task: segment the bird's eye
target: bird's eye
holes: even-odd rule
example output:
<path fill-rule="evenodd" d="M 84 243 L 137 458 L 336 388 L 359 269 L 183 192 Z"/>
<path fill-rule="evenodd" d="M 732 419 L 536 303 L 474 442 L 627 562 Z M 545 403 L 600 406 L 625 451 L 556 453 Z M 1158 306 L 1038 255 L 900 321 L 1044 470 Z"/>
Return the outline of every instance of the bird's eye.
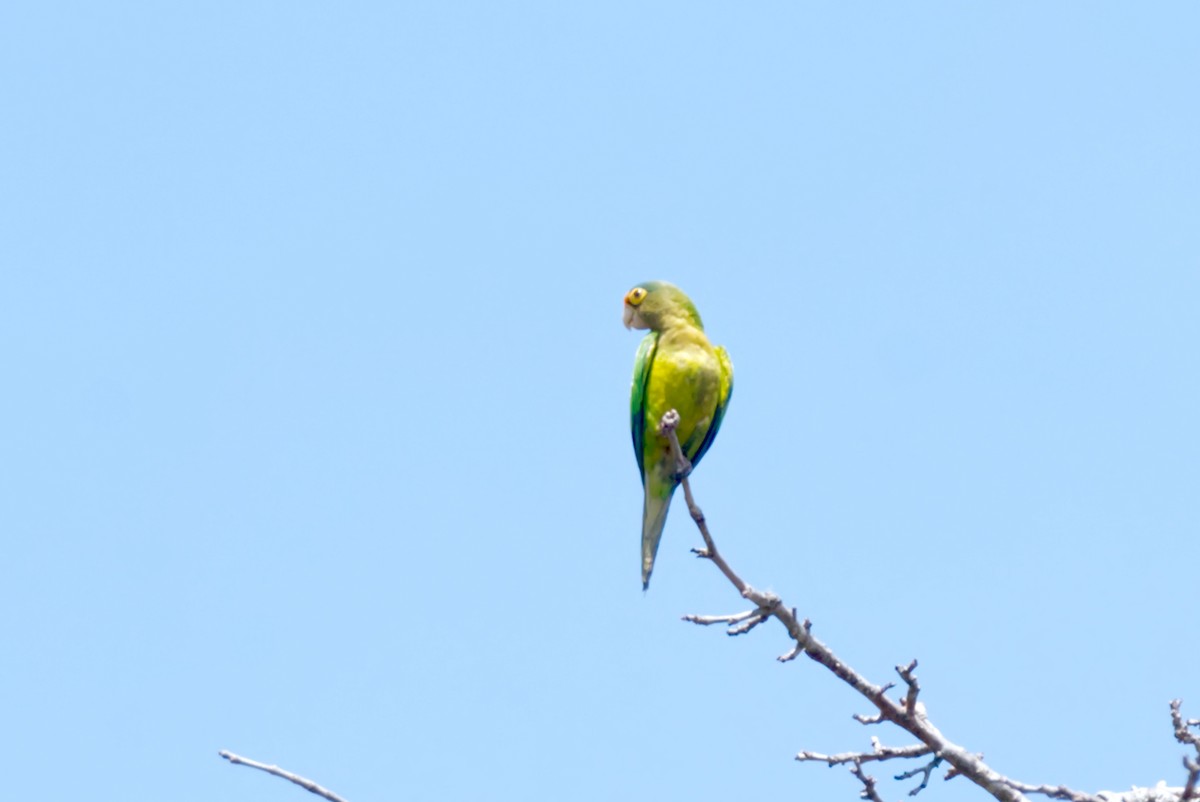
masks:
<path fill-rule="evenodd" d="M 647 292 L 643 287 L 636 287 L 628 292 L 625 299 L 627 303 L 633 306 L 637 306 L 645 299 Z"/>

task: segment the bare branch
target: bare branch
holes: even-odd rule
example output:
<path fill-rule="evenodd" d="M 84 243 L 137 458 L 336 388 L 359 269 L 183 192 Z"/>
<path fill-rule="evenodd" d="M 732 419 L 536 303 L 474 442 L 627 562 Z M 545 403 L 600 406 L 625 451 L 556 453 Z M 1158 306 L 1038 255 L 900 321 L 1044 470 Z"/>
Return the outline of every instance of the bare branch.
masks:
<path fill-rule="evenodd" d="M 1029 794 L 1039 794 L 1048 796 L 1055 799 L 1069 800 L 1069 802 L 1104 802 L 1100 797 L 1071 789 L 1064 786 L 1034 785 L 1024 783 L 1006 778 L 1004 778 L 1005 784 L 1014 789 Z"/>
<path fill-rule="evenodd" d="M 959 775 L 959 771 L 955 768 L 951 767 L 944 776 L 943 780 L 950 780 Z M 976 753 L 976 757 L 980 760 L 984 760 L 984 756 L 983 753 Z"/>
<path fill-rule="evenodd" d="M 879 744 L 878 739 L 872 738 L 876 750 L 870 753 L 862 752 L 850 752 L 828 755 L 806 751 L 800 752 L 795 759 L 801 762 L 823 762 L 830 766 L 855 762 L 856 763 L 920 757 L 930 753 L 930 748 L 923 744 L 917 744 L 901 747 L 886 747 Z"/>
<path fill-rule="evenodd" d="M 687 474 L 692 468 L 683 453 L 675 433 L 679 420 L 679 414 L 673 409 L 667 411 L 660 420 L 659 433 L 669 437 L 678 468 L 682 477 L 681 482 L 684 489 L 687 507 L 705 542 L 706 547 L 703 551 L 695 550 L 698 555 L 711 560 L 734 585 L 744 597 L 749 598 L 746 593 L 748 589 L 744 582 L 730 569 L 718 552 L 708 530 L 704 515 L 693 499 Z M 761 606 L 766 606 L 756 601 Z"/>
<path fill-rule="evenodd" d="M 929 720 L 917 702 L 919 687 L 914 674 L 916 663 L 896 669 L 909 688 L 904 702 L 897 702 L 886 696 L 887 687 L 875 685 L 836 656 L 833 651 L 811 634 L 811 625 L 806 621 L 802 625 L 793 608 L 783 604 L 779 597 L 757 591 L 750 586 L 731 568 L 718 551 L 703 514 L 694 501 L 688 476 L 690 465 L 684 456 L 675 431 L 680 416 L 671 409 L 661 418 L 659 432 L 669 439 L 677 465 L 686 503 L 705 543 L 704 548 L 697 553 L 713 562 L 741 595 L 780 621 L 797 645 L 779 659 L 786 661 L 793 659 L 801 652 L 824 667 L 871 702 L 879 711 L 877 716 L 855 716 L 864 723 L 889 721 L 917 738 L 934 755 L 950 764 L 952 771 L 969 779 L 1001 802 L 1027 802 L 1024 793 L 1044 793 L 1049 788 L 1052 796 L 1077 802 L 1093 802 L 1099 798 L 1061 787 L 1029 786 L 1013 781 L 990 768 L 982 759 L 947 739 Z M 860 763 L 854 762 L 852 770 L 864 785 L 864 799 L 878 799 L 874 780 L 863 773 Z"/>
<path fill-rule="evenodd" d="M 1170 702 L 1171 717 L 1175 736 L 1180 743 L 1193 745 L 1200 754 L 1200 732 L 1192 733 L 1189 728 L 1200 728 L 1200 719 L 1194 719 L 1184 720 L 1181 711 L 1182 699 L 1175 699 Z"/>
<path fill-rule="evenodd" d="M 909 791 L 909 796 L 915 796 L 927 787 L 931 773 L 942 761 L 941 757 L 936 756 L 925 765 L 911 770 L 895 776 L 894 779 L 899 780 L 909 779 L 919 774 L 923 775 L 923 779 L 919 785 Z"/>
<path fill-rule="evenodd" d="M 759 610 L 751 610 L 736 614 L 707 616 L 699 615 L 686 615 L 682 617 L 682 620 L 706 626 L 721 623 L 731 624 L 739 622 L 757 615 Z"/>
<path fill-rule="evenodd" d="M 760 607 L 756 609 L 737 614 L 716 616 L 686 615 L 681 619 L 705 626 L 721 623 L 737 624 L 737 626 L 732 626 L 727 630 L 727 634 L 734 636 L 746 633 L 770 617 L 770 609 Z"/>
<path fill-rule="evenodd" d="M 1189 800 L 1200 799 L 1200 761 L 1195 761 L 1185 756 L 1183 763 L 1189 773 L 1183 790 L 1179 798 L 1181 802 L 1188 802 Z"/>
<path fill-rule="evenodd" d="M 876 789 L 876 780 L 863 771 L 860 763 L 855 762 L 850 765 L 850 772 L 863 783 L 864 787 L 861 798 L 874 802 L 883 802 Z"/>
<path fill-rule="evenodd" d="M 770 616 L 770 611 L 766 608 L 758 608 L 752 616 L 736 626 L 728 629 L 727 634 L 731 636 L 735 636 L 747 633 L 759 624 L 767 620 Z"/>
<path fill-rule="evenodd" d="M 344 798 L 310 780 L 273 765 L 268 765 L 251 759 L 245 758 L 225 750 L 220 750 L 219 755 L 227 760 L 232 764 L 240 764 L 255 768 L 290 781 L 331 802 L 347 802 Z"/>
<path fill-rule="evenodd" d="M 793 660 L 803 652 L 803 641 L 798 638 L 795 646 L 785 654 L 778 657 L 777 660 L 781 662 L 788 662 Z M 805 641 L 810 632 L 812 624 L 810 620 L 805 617 L 800 626 L 805 635 Z M 791 614 L 793 619 L 797 618 L 796 608 L 792 607 Z"/>
<path fill-rule="evenodd" d="M 1191 732 L 1192 728 L 1200 728 L 1200 719 L 1192 719 L 1184 720 L 1181 711 L 1182 699 L 1175 699 L 1170 702 L 1171 719 L 1176 740 L 1181 743 L 1193 746 L 1200 756 L 1200 732 Z M 1183 759 L 1183 764 L 1188 773 L 1183 789 L 1179 797 L 1180 802 L 1188 802 L 1192 800 L 1200 800 L 1200 760 L 1194 760 L 1186 756 Z"/>
<path fill-rule="evenodd" d="M 897 666 L 895 669 L 908 686 L 908 691 L 905 700 L 905 709 L 911 714 L 924 714 L 923 706 L 918 706 L 917 697 L 920 690 L 919 684 L 914 672 L 917 666 L 917 661 L 915 658 L 906 666 Z"/>

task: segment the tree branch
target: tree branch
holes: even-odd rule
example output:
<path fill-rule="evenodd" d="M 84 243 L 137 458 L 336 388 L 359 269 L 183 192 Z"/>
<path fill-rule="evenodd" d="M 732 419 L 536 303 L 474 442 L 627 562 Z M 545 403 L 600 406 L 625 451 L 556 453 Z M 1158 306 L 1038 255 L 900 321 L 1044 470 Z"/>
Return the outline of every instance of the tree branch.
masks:
<path fill-rule="evenodd" d="M 1200 731 L 1192 732 L 1193 727 L 1200 730 L 1200 719 L 1183 719 L 1181 711 L 1182 700 L 1176 699 L 1170 702 L 1171 716 L 1175 737 L 1180 743 L 1193 746 L 1200 757 Z M 1188 774 L 1179 802 L 1200 799 L 1200 760 L 1193 760 L 1185 755 L 1183 762 Z"/>
<path fill-rule="evenodd" d="M 312 781 L 273 765 L 269 765 L 237 755 L 226 750 L 220 750 L 219 755 L 227 760 L 232 764 L 242 764 L 288 780 L 331 802 L 346 802 L 348 801 L 329 790 Z"/>
<path fill-rule="evenodd" d="M 863 763 L 934 756 L 928 763 L 895 776 L 898 781 L 922 775 L 922 782 L 908 793 L 913 797 L 926 787 L 933 770 L 944 760 L 951 766 L 944 779 L 963 775 L 1001 802 L 1027 802 L 1026 794 L 1039 794 L 1072 802 L 1184 802 L 1200 799 L 1200 759 L 1183 758 L 1188 774 L 1183 788 L 1169 788 L 1163 781 L 1153 788 L 1137 788 L 1122 793 L 1104 792 L 1092 795 L 1062 786 L 1033 785 L 1013 780 L 991 769 L 980 754 L 973 754 L 947 739 L 929 720 L 924 704 L 919 701 L 920 686 L 916 674 L 917 660 L 894 668 L 908 690 L 898 701 L 886 695 L 896 684 L 875 685 L 838 658 L 830 648 L 813 636 L 809 619 L 799 619 L 795 608 L 787 607 L 776 594 L 755 590 L 738 576 L 719 553 L 703 514 L 693 498 L 688 477 L 691 467 L 684 455 L 675 432 L 680 416 L 672 409 L 661 418 L 658 432 L 669 439 L 677 464 L 687 507 L 705 542 L 704 548 L 692 550 L 700 557 L 710 560 L 754 607 L 742 613 L 714 616 L 686 615 L 683 619 L 701 625 L 728 624 L 727 635 L 742 635 L 772 617 L 778 619 L 796 645 L 777 660 L 787 663 L 803 653 L 865 697 L 879 711 L 871 715 L 855 714 L 854 718 L 865 725 L 891 722 L 921 742 L 903 747 L 886 747 L 872 736 L 873 752 L 849 752 L 830 755 L 806 751 L 796 754 L 796 761 L 848 765 L 852 774 L 864 785 L 860 797 L 871 802 L 884 802 L 878 793 L 875 779 L 863 771 Z M 344 798 L 310 780 L 283 769 L 221 750 L 218 754 L 232 764 L 245 765 L 287 780 L 331 802 L 347 802 Z M 1170 702 L 1173 731 L 1178 742 L 1194 747 L 1200 757 L 1200 723 L 1200 719 L 1183 720 L 1180 699 Z"/>
<path fill-rule="evenodd" d="M 915 672 L 917 660 L 895 669 L 908 688 L 904 697 L 896 701 L 886 694 L 895 684 L 876 685 L 836 656 L 831 649 L 811 634 L 811 621 L 798 619 L 796 609 L 785 605 L 778 596 L 754 589 L 733 570 L 718 551 L 704 515 L 695 502 L 688 477 L 690 466 L 682 451 L 675 430 L 680 416 L 672 409 L 661 418 L 658 432 L 669 439 L 677 464 L 688 510 L 704 539 L 705 548 L 692 550 L 699 556 L 711 560 L 743 597 L 756 608 L 739 614 L 720 616 L 687 616 L 683 619 L 707 626 L 716 623 L 738 624 L 726 631 L 731 635 L 742 634 L 771 616 L 779 620 L 796 645 L 778 660 L 788 662 L 803 653 L 852 687 L 878 710 L 877 714 L 854 716 L 863 724 L 890 722 L 916 738 L 921 744 L 891 750 L 875 742 L 875 752 L 828 755 L 801 751 L 796 760 L 849 764 L 854 775 L 864 784 L 862 799 L 879 800 L 874 779 L 862 771 L 863 762 L 911 758 L 931 754 L 935 757 L 929 764 L 899 775 L 898 779 L 922 774 L 923 782 L 910 793 L 914 795 L 924 788 L 931 772 L 941 760 L 951 765 L 946 780 L 961 774 L 1001 802 L 1027 802 L 1026 794 L 1040 794 L 1073 802 L 1111 802 L 1115 799 L 1134 800 L 1132 794 L 1153 789 L 1139 789 L 1119 795 L 1092 795 L 1062 786 L 1032 785 L 1013 780 L 993 770 L 978 756 L 947 739 L 927 717 L 924 705 L 917 700 L 920 688 Z M 1182 801 L 1200 797 L 1198 773 L 1188 761 L 1189 783 L 1175 799 Z M 1173 704 L 1177 738 L 1181 728 L 1193 745 L 1199 737 L 1187 729 L 1200 724 L 1195 719 L 1184 724 Z"/>

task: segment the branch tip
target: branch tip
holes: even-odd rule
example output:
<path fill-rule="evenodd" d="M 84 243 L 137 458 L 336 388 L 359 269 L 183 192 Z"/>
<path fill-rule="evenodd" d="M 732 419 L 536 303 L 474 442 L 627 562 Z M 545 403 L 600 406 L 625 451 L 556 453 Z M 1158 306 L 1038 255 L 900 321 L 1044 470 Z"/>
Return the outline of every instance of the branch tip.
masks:
<path fill-rule="evenodd" d="M 270 765 L 246 758 L 225 750 L 219 750 L 218 755 L 233 764 L 238 764 L 247 766 L 287 780 L 331 802 L 347 802 L 344 798 L 308 779 L 274 765 Z"/>

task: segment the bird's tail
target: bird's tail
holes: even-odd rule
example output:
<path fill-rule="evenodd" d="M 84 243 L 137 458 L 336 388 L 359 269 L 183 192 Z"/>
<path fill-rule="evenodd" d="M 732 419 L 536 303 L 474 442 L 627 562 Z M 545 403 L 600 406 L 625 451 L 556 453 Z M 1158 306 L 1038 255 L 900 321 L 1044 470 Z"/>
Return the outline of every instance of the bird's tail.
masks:
<path fill-rule="evenodd" d="M 664 497 L 654 493 L 648 483 L 645 491 L 643 521 L 642 546 L 642 566 L 643 590 L 647 590 L 671 500 L 675 488 L 674 484 Z"/>

